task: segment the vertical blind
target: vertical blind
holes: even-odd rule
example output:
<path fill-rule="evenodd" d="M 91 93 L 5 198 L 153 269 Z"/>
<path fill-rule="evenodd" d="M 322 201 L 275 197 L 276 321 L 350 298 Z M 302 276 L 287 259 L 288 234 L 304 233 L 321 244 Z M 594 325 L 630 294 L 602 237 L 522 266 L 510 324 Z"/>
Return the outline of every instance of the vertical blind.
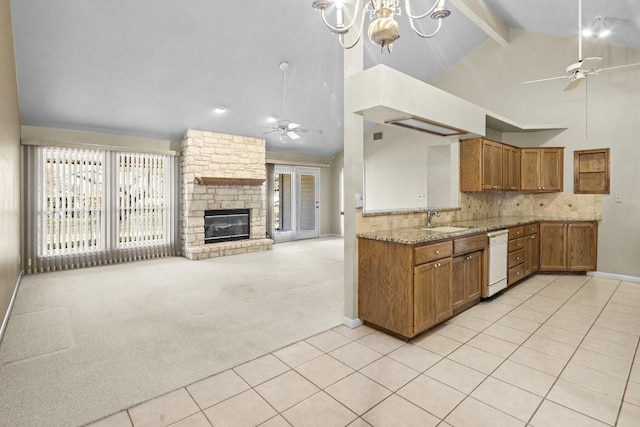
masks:
<path fill-rule="evenodd" d="M 119 152 L 96 149 L 71 147 L 25 146 L 25 187 L 27 196 L 25 200 L 26 223 L 25 230 L 25 270 L 30 273 L 82 267 L 177 254 L 177 193 L 177 158 L 169 155 Z"/>

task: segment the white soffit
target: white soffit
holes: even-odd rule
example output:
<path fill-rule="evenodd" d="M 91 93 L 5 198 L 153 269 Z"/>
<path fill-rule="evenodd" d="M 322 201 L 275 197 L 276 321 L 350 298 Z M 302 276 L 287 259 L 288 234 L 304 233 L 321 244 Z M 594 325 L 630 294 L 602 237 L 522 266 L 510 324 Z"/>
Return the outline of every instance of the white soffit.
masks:
<path fill-rule="evenodd" d="M 486 127 L 502 132 L 534 132 L 550 130 L 563 130 L 568 128 L 568 126 L 560 124 L 522 124 L 488 111 L 486 113 Z"/>

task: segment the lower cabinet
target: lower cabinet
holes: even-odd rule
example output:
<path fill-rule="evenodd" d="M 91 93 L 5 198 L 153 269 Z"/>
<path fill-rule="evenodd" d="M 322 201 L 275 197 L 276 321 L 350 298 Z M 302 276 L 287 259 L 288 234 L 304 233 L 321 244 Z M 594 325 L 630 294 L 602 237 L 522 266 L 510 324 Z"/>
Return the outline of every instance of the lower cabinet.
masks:
<path fill-rule="evenodd" d="M 540 271 L 593 271 L 597 269 L 597 223 L 593 221 L 578 221 L 574 222 L 540 222 Z"/>
<path fill-rule="evenodd" d="M 453 316 L 452 305 L 452 259 L 449 257 L 440 260 L 417 266 L 414 269 L 414 315 L 415 329 L 416 333 L 427 329 L 434 325 L 443 321 Z"/>
<path fill-rule="evenodd" d="M 453 267 L 452 296 L 452 309 L 454 315 L 479 301 L 481 296 L 483 264 L 483 251 L 477 251 L 469 254 L 453 257 Z"/>

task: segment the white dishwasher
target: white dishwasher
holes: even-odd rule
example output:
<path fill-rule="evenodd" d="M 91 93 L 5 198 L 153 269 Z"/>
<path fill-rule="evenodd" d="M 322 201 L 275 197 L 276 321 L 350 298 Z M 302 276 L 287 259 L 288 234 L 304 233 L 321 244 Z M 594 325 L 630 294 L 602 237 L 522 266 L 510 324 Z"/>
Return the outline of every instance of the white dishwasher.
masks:
<path fill-rule="evenodd" d="M 504 289 L 507 287 L 507 267 L 508 245 L 508 230 L 499 230 L 488 233 L 489 245 L 489 277 L 488 296 L 491 296 Z"/>

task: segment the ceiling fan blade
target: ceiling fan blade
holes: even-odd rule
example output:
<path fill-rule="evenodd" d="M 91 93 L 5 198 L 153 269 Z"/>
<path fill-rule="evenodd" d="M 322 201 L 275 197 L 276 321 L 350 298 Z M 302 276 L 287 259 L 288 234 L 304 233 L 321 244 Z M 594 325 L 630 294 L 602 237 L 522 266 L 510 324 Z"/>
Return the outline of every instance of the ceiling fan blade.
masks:
<path fill-rule="evenodd" d="M 250 125 L 248 126 L 252 128 L 263 129 L 268 129 L 270 130 L 275 129 L 271 126 L 266 126 L 254 125 Z"/>
<path fill-rule="evenodd" d="M 640 69 L 640 63 L 635 63 L 633 64 L 629 64 L 618 66 L 608 67 L 594 70 L 594 74 L 598 75 L 604 72 L 614 72 L 631 70 L 636 69 Z"/>
<path fill-rule="evenodd" d="M 588 70 L 593 68 L 600 63 L 601 63 L 603 59 L 599 57 L 589 57 L 581 61 L 581 65 L 580 68 L 582 70 Z"/>
<path fill-rule="evenodd" d="M 523 82 L 523 84 L 537 83 L 542 82 L 556 80 L 562 79 L 566 79 L 568 77 L 566 76 L 560 76 L 556 77 L 541 79 Z"/>
<path fill-rule="evenodd" d="M 574 79 L 573 81 L 572 79 L 564 90 L 565 92 L 576 88 L 579 86 L 582 79 Z"/>
<path fill-rule="evenodd" d="M 322 134 L 323 132 L 322 130 L 316 129 L 298 128 L 295 130 L 300 133 L 315 133 Z"/>
<path fill-rule="evenodd" d="M 264 135 L 279 131 L 281 129 L 272 129 L 270 130 L 269 130 L 265 132 L 263 132 Z"/>
<path fill-rule="evenodd" d="M 298 132 L 292 131 L 288 131 L 286 134 L 287 136 L 293 140 L 299 139 L 301 137 L 296 133 Z"/>
<path fill-rule="evenodd" d="M 301 127 L 299 126 L 301 125 L 296 123 L 290 122 L 286 127 L 291 130 L 294 129 Z"/>

